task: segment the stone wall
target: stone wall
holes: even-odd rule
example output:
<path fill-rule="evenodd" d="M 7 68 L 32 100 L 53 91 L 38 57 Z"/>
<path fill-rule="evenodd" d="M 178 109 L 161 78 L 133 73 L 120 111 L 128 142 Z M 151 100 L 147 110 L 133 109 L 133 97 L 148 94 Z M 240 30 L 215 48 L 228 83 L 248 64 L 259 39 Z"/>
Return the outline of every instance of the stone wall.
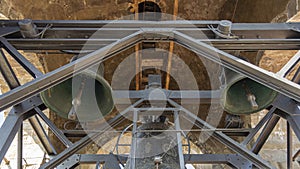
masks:
<path fill-rule="evenodd" d="M 0 11 L 6 16 L 11 19 L 21 19 L 25 18 L 38 19 L 89 19 L 104 20 L 108 19 L 113 20 L 133 13 L 133 11 L 128 9 L 132 8 L 132 4 L 125 0 L 119 0 L 115 1 L 109 0 L 42 0 L 38 1 L 34 0 L 29 0 L 25 3 L 21 0 L 2 0 L 0 3 Z M 252 0 L 234 1 L 236 0 L 197 0 L 193 1 L 187 0 L 181 0 L 179 6 L 178 17 L 189 20 L 216 20 L 227 19 L 236 22 L 257 22 L 286 21 L 294 11 L 296 1 L 292 0 L 274 0 L 270 1 Z M 272 135 L 262 153 L 262 155 L 274 162 L 277 167 L 284 168 L 285 159 L 278 156 L 286 150 L 284 149 L 286 133 L 284 131 L 285 122 L 281 121 Z M 37 56 L 33 54 L 24 55 L 41 70 L 47 72 L 51 71 L 69 62 L 71 55 L 41 55 Z M 270 71 L 277 72 L 281 67 L 296 51 L 287 51 L 287 53 L 281 52 L 267 51 L 260 62 L 260 66 Z M 25 121 L 24 126 L 25 131 L 24 136 L 25 144 L 24 153 L 32 152 L 32 146 L 37 152 L 39 157 L 43 156 L 41 148 L 35 146 L 37 141 L 31 129 Z M 32 79 L 17 63 L 10 59 L 10 61 L 22 84 L 26 83 Z M 156 0 L 163 12 L 173 14 L 173 1 L 169 0 Z M 29 164 L 35 164 L 29 168 L 36 168 L 42 162 L 41 158 L 32 157 L 36 160 L 31 162 L 30 154 L 23 154 Z M 14 163 L 16 157 L 15 150 L 17 141 L 13 141 L 13 145 L 6 157 Z M 50 117 L 61 129 L 66 121 L 62 119 L 55 114 L 51 112 Z M 264 113 L 263 112 L 251 115 L 251 127 L 255 126 Z M 107 71 L 113 73 L 119 62 L 113 59 L 106 63 L 112 69 Z M 4 78 L 0 78 L 2 92 L 6 92 L 9 90 L 3 79 Z M 91 153 L 97 152 L 99 147 L 91 145 L 85 149 Z M 193 60 L 187 60 L 186 62 L 191 65 L 195 63 Z M 62 145 L 56 144 L 57 149 L 62 151 Z M 53 133 L 49 133 L 50 137 L 54 139 Z M 210 147 L 205 147 L 200 150 L 208 149 L 210 151 Z M 198 79 L 203 81 L 204 76 Z M 201 87 L 207 88 L 207 84 Z M 278 154 L 273 156 L 271 154 Z"/>

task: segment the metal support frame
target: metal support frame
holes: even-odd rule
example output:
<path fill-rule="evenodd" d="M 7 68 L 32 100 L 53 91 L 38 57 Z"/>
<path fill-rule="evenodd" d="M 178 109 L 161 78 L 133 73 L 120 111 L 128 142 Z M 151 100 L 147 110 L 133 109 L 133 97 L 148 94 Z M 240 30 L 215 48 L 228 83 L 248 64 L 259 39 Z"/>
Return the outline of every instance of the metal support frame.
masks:
<path fill-rule="evenodd" d="M 263 168 L 274 168 L 271 166 L 265 161 L 258 156 L 254 154 L 241 144 L 240 144 L 229 137 L 222 133 L 217 131 L 213 131 L 214 127 L 213 127 L 209 124 L 201 119 L 197 116 L 192 113 L 179 105 L 175 102 L 171 100 L 168 100 L 169 103 L 177 108 L 178 108 L 183 112 L 184 112 L 186 116 L 184 117 L 188 120 L 196 123 L 194 124 L 200 128 L 207 128 L 212 130 L 210 133 L 219 141 L 230 148 L 230 149 L 234 151 L 243 157 L 247 159 L 252 162 L 258 167 Z M 195 120 L 197 121 L 192 121 Z"/>
<path fill-rule="evenodd" d="M 86 136 L 77 142 L 73 144 L 65 150 L 56 156 L 47 163 L 42 166 L 41 165 L 41 169 L 50 169 L 55 167 L 65 160 L 69 157 L 76 153 L 79 150 L 90 143 L 94 141 L 92 140 L 95 139 L 101 136 L 104 132 L 99 132 L 97 133 L 91 133 Z M 115 117 L 107 122 L 108 123 L 103 124 L 97 128 L 103 129 L 101 130 L 106 131 L 107 131 L 111 128 L 112 128 L 118 124 L 123 120 L 124 120 L 124 115 L 125 115 L 134 108 L 134 107 L 144 101 L 141 99 L 123 111 Z"/>
<path fill-rule="evenodd" d="M 292 148 L 293 150 L 293 141 L 292 137 L 291 128 L 288 121 L 287 123 L 286 121 L 287 127 L 286 125 L 287 129 L 287 168 L 292 169 L 293 169 L 293 167 L 292 162 L 293 162 L 292 158 L 293 154 L 291 153 L 293 153 Z"/>
<path fill-rule="evenodd" d="M 273 130 L 280 119 L 280 117 L 276 115 L 273 115 L 272 117 L 267 123 L 264 128 L 262 132 L 253 146 L 251 150 L 253 153 L 258 154 L 264 144 Z"/>
<path fill-rule="evenodd" d="M 179 155 L 179 159 L 180 169 L 184 169 L 185 168 L 185 164 L 184 160 L 183 153 L 179 153 L 184 151 L 182 149 L 181 133 L 180 131 L 181 131 L 179 118 L 179 114 L 178 110 L 175 110 L 174 113 L 175 129 L 177 130 L 176 134 L 177 144 Z"/>
<path fill-rule="evenodd" d="M 250 143 L 250 142 L 263 126 L 272 116 L 274 112 L 276 109 L 273 107 L 259 122 L 255 127 L 256 128 L 253 128 L 246 138 L 244 140 L 242 143 L 244 145 L 246 145 Z"/>
<path fill-rule="evenodd" d="M 137 141 L 137 126 L 138 114 L 138 110 L 134 109 L 133 112 L 133 127 L 132 132 L 133 130 L 132 136 L 132 140 L 130 152 L 131 156 L 130 161 L 130 167 L 131 169 L 135 169 L 136 165 L 136 157 L 137 159 L 136 155 Z"/>
<path fill-rule="evenodd" d="M 249 167 L 253 165 L 260 168 L 273 168 L 257 154 L 280 117 L 285 118 L 299 139 L 300 137 L 300 120 L 299 113 L 300 85 L 283 78 L 299 61 L 299 54 L 295 55 L 282 69 L 279 73 L 275 74 L 266 71 L 225 52 L 227 50 L 237 50 L 241 51 L 274 49 L 276 50 L 299 49 L 300 38 L 299 23 L 261 24 L 233 24 L 231 32 L 240 39 L 218 39 L 208 26 L 216 27 L 220 21 L 167 21 L 157 22 L 135 21 L 123 21 L 111 23 L 107 21 L 32 21 L 37 25 L 37 29 L 41 30 L 48 24 L 52 24 L 51 28 L 46 31 L 43 39 L 23 39 L 19 31 L 18 21 L 1 21 L 0 35 L 1 46 L 30 74 L 36 79 L 22 86 L 21 87 L 2 51 L 0 51 L 0 68 L 3 76 L 12 90 L 0 96 L 0 111 L 13 106 L 13 107 L 0 130 L 3 134 L 0 138 L 0 160 L 1 162 L 14 137 L 21 128 L 23 121 L 31 117 L 38 120 L 36 113 L 46 123 L 53 132 L 65 145 L 66 149 L 40 168 L 51 168 L 65 164 L 66 159 L 75 158 L 71 163 L 98 162 L 110 157 L 103 155 L 76 155 L 75 153 L 94 139 L 99 137 L 102 133 L 90 133 L 85 137 L 75 143 L 70 142 L 62 133 L 42 112 L 44 106 L 37 94 L 69 78 L 94 64 L 99 63 L 131 47 L 140 42 L 168 42 L 173 41 L 198 54 L 237 72 L 279 92 L 280 94 L 273 104 L 273 108 L 268 113 L 249 134 L 242 143 L 238 143 L 220 131 L 214 128 L 172 100 L 179 98 L 190 101 L 196 98 L 200 99 L 202 103 L 218 103 L 220 98 L 220 91 L 164 91 L 170 104 L 179 109 L 187 120 L 196 120 L 196 125 L 202 129 L 209 129 L 213 137 L 237 153 L 228 155 L 205 154 L 189 155 L 184 155 L 180 158 L 187 163 L 223 163 L 238 167 L 243 166 L 238 159 L 244 163 L 244 167 Z M 18 50 L 26 50 L 38 53 L 42 50 L 57 50 L 53 53 L 62 53 L 62 50 L 79 50 L 86 44 L 91 53 L 79 59 L 47 74 L 43 74 L 28 61 Z M 106 125 L 98 126 L 104 130 L 111 126 L 119 124 L 125 114 L 133 109 L 137 105 L 148 99 L 149 91 L 115 91 L 113 95 L 121 101 L 123 97 L 141 99 L 114 118 Z M 245 147 L 260 130 L 266 124 L 251 151 Z M 101 38 L 86 39 L 86 36 L 97 30 L 102 27 Z M 291 166 L 291 153 L 289 150 L 288 159 L 288 166 Z M 299 80 L 300 74 L 299 69 L 294 77 Z M 291 138 L 288 142 L 288 151 L 291 147 Z M 36 133 L 45 134 L 41 128 Z M 33 122 L 40 128 L 39 121 Z M 120 156 L 121 161 L 127 159 Z M 51 154 L 51 147 L 47 152 Z M 66 38 L 67 34 L 72 36 Z"/>

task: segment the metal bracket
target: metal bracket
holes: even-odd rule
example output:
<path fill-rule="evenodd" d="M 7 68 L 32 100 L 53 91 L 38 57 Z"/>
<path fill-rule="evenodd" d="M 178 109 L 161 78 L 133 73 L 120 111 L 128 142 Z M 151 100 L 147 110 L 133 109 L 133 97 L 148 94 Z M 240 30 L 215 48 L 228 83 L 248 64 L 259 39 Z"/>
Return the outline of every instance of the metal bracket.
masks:
<path fill-rule="evenodd" d="M 174 32 L 173 34 L 174 29 L 172 28 L 141 28 L 142 34 L 143 39 L 146 40 L 170 40 L 174 39 Z"/>
<path fill-rule="evenodd" d="M 81 156 L 80 154 L 76 154 L 67 159 L 59 165 L 58 164 L 57 169 L 73 169 L 78 166 L 80 161 Z"/>
<path fill-rule="evenodd" d="M 230 154 L 226 155 L 226 158 L 228 162 L 229 163 L 235 167 L 238 168 L 246 169 L 248 168 L 252 168 L 252 164 L 253 165 L 249 160 L 247 160 L 239 155 L 237 154 Z"/>

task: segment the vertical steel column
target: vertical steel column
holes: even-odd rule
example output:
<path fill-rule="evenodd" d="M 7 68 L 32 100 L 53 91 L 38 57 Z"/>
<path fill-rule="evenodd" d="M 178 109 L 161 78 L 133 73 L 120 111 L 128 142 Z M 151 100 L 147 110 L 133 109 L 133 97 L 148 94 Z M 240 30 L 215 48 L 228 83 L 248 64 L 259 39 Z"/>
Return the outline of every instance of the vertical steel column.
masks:
<path fill-rule="evenodd" d="M 293 169 L 292 160 L 292 155 L 293 157 L 292 152 L 293 148 L 292 133 L 291 128 L 288 121 L 286 122 L 287 126 L 287 168 L 289 169 Z"/>
<path fill-rule="evenodd" d="M 137 126 L 138 114 L 138 110 L 136 109 L 134 109 L 133 114 L 134 112 L 133 117 L 133 125 L 132 136 L 131 151 L 130 163 L 130 167 L 131 169 L 135 169 L 136 155 L 137 138 Z"/>
<path fill-rule="evenodd" d="M 179 158 L 180 169 L 185 169 L 185 164 L 184 160 L 182 147 L 181 132 L 180 132 L 181 130 L 179 118 L 179 115 L 178 110 L 175 110 L 174 113 L 174 119 L 176 134 L 177 139 L 177 143 Z"/>
<path fill-rule="evenodd" d="M 253 153 L 258 154 L 261 149 L 265 143 L 272 132 L 274 128 L 280 119 L 280 117 L 279 116 L 274 114 L 272 117 L 267 123 L 263 129 L 257 140 L 251 150 Z"/>
<path fill-rule="evenodd" d="M 23 151 L 23 124 L 21 124 L 18 132 L 17 149 L 17 169 L 21 169 L 24 167 L 22 167 Z"/>

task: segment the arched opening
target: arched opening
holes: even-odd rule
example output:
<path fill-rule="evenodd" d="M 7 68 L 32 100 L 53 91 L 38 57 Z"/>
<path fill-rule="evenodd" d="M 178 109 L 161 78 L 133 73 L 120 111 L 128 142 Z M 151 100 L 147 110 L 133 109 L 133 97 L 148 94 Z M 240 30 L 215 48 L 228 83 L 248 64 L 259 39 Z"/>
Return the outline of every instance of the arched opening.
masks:
<path fill-rule="evenodd" d="M 139 20 L 145 20 L 156 21 L 161 20 L 161 9 L 157 3 L 149 1 L 145 1 L 138 4 L 138 6 Z"/>

